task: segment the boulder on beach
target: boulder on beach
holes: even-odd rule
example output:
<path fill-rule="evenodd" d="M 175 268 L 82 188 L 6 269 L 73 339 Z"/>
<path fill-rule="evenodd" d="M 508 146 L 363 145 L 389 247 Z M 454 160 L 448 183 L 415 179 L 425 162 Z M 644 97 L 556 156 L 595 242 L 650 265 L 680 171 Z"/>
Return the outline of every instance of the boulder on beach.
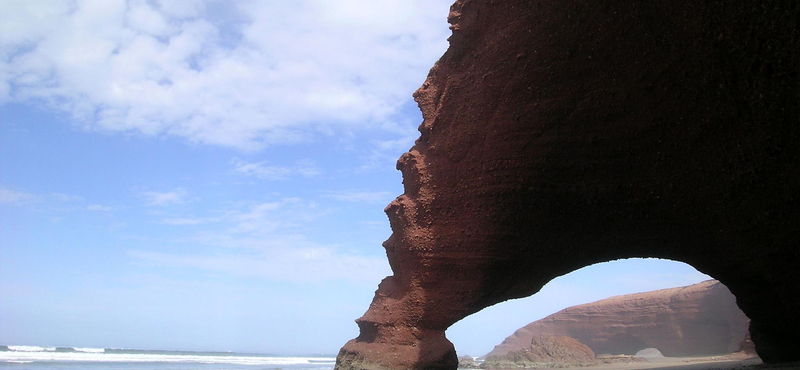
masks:
<path fill-rule="evenodd" d="M 635 354 L 635 357 L 640 358 L 651 359 L 660 358 L 664 358 L 664 355 L 656 348 L 646 348 L 639 351 Z"/>
<path fill-rule="evenodd" d="M 532 337 L 530 346 L 520 350 L 510 352 L 504 355 L 492 356 L 487 357 L 483 364 L 483 368 L 524 368 L 553 367 L 553 365 L 564 365 L 579 366 L 591 364 L 595 361 L 594 353 L 589 347 L 568 336 L 557 336 L 545 334 Z"/>

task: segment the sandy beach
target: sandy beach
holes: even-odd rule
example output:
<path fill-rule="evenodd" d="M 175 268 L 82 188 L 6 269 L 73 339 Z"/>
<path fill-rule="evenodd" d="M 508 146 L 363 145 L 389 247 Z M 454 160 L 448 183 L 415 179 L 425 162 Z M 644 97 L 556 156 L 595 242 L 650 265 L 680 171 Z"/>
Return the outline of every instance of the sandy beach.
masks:
<path fill-rule="evenodd" d="M 713 357 L 662 358 L 658 359 L 649 359 L 649 362 L 643 363 L 621 363 L 592 366 L 591 369 L 615 369 L 638 370 L 650 369 L 673 370 L 734 370 L 763 369 L 800 369 L 800 363 L 796 363 L 772 365 L 765 364 L 758 358 L 746 358 L 726 356 L 715 356 Z"/>
<path fill-rule="evenodd" d="M 567 367 L 570 368 L 581 368 L 603 370 L 621 369 L 624 370 L 644 370 L 648 369 L 671 370 L 752 370 L 787 369 L 800 369 L 800 363 L 792 363 L 768 365 L 763 363 L 761 359 L 754 357 L 745 356 L 737 354 L 722 356 L 692 357 L 673 357 L 651 358 L 646 362 L 624 363 L 613 363 L 582 367 Z M 496 370 L 507 370 L 505 369 L 493 369 Z"/>

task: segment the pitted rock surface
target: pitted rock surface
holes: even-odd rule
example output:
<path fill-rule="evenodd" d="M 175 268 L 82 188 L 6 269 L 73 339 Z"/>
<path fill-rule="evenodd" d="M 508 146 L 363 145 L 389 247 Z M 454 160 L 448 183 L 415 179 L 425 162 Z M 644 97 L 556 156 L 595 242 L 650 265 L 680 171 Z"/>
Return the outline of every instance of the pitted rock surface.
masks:
<path fill-rule="evenodd" d="M 502 354 L 487 356 L 483 366 L 487 368 L 527 368 L 550 367 L 557 365 L 586 366 L 594 363 L 595 359 L 594 353 L 590 348 L 573 338 L 566 336 L 560 336 L 545 334 L 532 336 L 527 346 Z"/>
<path fill-rule="evenodd" d="M 751 322 L 750 332 L 759 356 L 766 362 L 800 361 L 800 239 L 797 233 L 800 217 L 800 2 L 790 0 L 722 1 L 658 0 L 646 1 L 512 0 L 459 0 L 452 6 L 450 46 L 414 96 L 423 114 L 419 140 L 398 162 L 406 191 L 386 208 L 393 234 L 384 244 L 393 274 L 382 281 L 367 312 L 357 321 L 361 334 L 341 348 L 336 369 L 456 369 L 458 357 L 444 330 L 457 321 L 487 306 L 536 293 L 549 280 L 590 264 L 630 257 L 657 257 L 685 262 L 726 284 Z"/>

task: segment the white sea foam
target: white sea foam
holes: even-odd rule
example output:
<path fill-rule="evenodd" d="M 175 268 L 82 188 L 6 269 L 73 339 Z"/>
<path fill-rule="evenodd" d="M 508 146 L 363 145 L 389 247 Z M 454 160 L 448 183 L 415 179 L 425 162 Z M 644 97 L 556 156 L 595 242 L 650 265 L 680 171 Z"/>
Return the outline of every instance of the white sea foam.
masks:
<path fill-rule="evenodd" d="M 9 351 L 26 352 L 52 352 L 56 351 L 56 347 L 50 347 L 30 346 L 8 346 Z"/>
<path fill-rule="evenodd" d="M 79 348 L 75 347 L 74 350 L 78 352 L 93 353 L 104 353 L 105 349 L 101 348 Z"/>
<path fill-rule="evenodd" d="M 193 363 L 216 364 L 253 365 L 302 365 L 306 364 L 331 365 L 335 364 L 335 358 L 329 357 L 324 358 L 312 357 L 281 357 L 202 355 L 134 354 L 75 352 L 56 352 L 52 351 L 40 351 L 36 352 L 26 351 L 10 351 L 0 352 L 0 362 L 51 362 L 55 361 L 62 362 L 66 361 L 75 362 L 126 362 L 141 363 L 146 362 L 169 363 Z"/>

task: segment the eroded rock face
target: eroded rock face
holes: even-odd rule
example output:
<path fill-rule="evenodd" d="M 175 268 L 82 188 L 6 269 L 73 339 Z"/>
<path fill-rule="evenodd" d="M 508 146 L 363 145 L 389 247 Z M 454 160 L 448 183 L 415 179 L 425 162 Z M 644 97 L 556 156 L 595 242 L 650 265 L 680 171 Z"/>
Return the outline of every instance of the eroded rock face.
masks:
<path fill-rule="evenodd" d="M 736 305 L 735 298 L 725 286 L 713 280 L 689 286 L 614 297 L 587 304 L 570 307 L 519 329 L 491 351 L 487 356 L 501 355 L 527 347 L 533 337 L 544 334 L 572 337 L 598 353 L 637 355 L 640 350 L 655 347 L 668 357 L 685 357 L 729 354 L 738 351 L 747 334 L 749 320 Z"/>
<path fill-rule="evenodd" d="M 595 360 L 594 352 L 588 347 L 572 337 L 544 334 L 540 334 L 531 337 L 526 346 L 501 354 L 487 356 L 484 364 L 484 368 L 499 368 L 503 369 L 514 368 L 554 367 L 551 365 L 564 365 L 579 366 L 592 364 Z"/>
<path fill-rule="evenodd" d="M 548 280 L 590 264 L 628 257 L 659 257 L 685 262 L 723 282 L 737 298 L 738 305 L 752 321 L 750 331 L 759 355 L 765 362 L 800 360 L 800 268 L 800 241 L 796 231 L 800 221 L 800 152 L 799 1 L 613 1 L 457 0 L 449 16 L 453 31 L 449 47 L 415 95 L 424 117 L 418 142 L 398 160 L 406 191 L 386 208 L 393 234 L 384 244 L 393 274 L 382 281 L 369 308 L 358 321 L 360 335 L 341 348 L 336 368 L 456 369 L 456 352 L 443 333 L 451 324 L 492 304 L 536 293 Z"/>
<path fill-rule="evenodd" d="M 458 358 L 458 369 L 479 369 L 480 365 L 475 359 L 470 356 L 463 356 Z"/>

